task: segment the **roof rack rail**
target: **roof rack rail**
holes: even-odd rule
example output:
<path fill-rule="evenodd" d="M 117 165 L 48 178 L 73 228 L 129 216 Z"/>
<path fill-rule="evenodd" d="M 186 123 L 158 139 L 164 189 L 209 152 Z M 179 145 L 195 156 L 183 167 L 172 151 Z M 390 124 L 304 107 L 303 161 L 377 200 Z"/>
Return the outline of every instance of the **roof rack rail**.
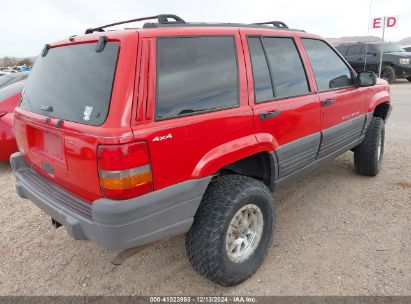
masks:
<path fill-rule="evenodd" d="M 170 14 L 162 14 L 158 15 L 128 20 L 114 23 L 101 26 L 94 28 L 90 28 L 85 31 L 85 34 L 89 34 L 95 32 L 104 32 L 104 28 L 110 27 L 123 24 L 135 22 L 140 21 L 150 20 L 157 19 L 158 23 L 161 24 L 184 24 L 186 23 L 183 19 L 176 15 Z M 174 19 L 174 21 L 170 21 L 169 19 Z"/>
<path fill-rule="evenodd" d="M 281 29 L 289 29 L 289 28 L 284 22 L 280 21 L 270 21 L 266 22 L 262 22 L 256 23 L 254 24 L 261 25 L 272 25 L 276 28 Z"/>

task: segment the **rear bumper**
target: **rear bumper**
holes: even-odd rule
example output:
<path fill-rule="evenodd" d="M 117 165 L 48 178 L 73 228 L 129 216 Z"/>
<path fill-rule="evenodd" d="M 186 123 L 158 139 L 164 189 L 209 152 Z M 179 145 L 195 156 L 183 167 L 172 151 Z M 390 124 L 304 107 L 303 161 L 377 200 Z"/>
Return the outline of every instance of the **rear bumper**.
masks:
<path fill-rule="evenodd" d="M 16 179 L 16 190 L 20 197 L 28 199 L 65 227 L 69 235 L 76 239 L 91 239 L 104 248 L 113 249 L 123 249 L 146 244 L 171 236 L 183 233 L 189 230 L 192 224 L 194 216 L 211 177 L 186 181 L 133 199 L 118 201 L 103 198 L 88 204 L 42 177 L 28 165 L 21 153 L 17 152 L 12 155 L 10 160 Z"/>

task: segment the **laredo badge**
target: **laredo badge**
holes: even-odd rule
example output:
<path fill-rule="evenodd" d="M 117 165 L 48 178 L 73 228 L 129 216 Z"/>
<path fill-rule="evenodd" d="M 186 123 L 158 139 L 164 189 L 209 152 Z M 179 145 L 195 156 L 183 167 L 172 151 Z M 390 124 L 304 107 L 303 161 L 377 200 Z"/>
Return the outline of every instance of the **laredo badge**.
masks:
<path fill-rule="evenodd" d="M 90 120 L 90 116 L 91 116 L 93 110 L 93 106 L 85 106 L 84 112 L 83 115 L 83 120 L 88 121 Z"/>

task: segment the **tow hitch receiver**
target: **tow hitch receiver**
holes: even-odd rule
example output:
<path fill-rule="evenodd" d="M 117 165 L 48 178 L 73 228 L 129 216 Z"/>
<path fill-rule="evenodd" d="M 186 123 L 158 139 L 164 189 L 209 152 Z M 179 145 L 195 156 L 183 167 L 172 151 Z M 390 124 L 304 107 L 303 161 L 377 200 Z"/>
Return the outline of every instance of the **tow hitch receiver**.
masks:
<path fill-rule="evenodd" d="M 58 228 L 62 226 L 59 222 L 52 218 L 52 226 L 57 229 Z"/>

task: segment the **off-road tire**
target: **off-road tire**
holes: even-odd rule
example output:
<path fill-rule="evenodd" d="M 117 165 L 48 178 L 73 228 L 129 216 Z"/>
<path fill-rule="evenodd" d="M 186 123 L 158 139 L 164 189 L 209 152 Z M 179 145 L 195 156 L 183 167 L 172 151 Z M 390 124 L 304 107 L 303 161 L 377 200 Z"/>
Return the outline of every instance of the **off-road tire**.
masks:
<path fill-rule="evenodd" d="M 389 66 L 383 66 L 381 72 L 381 78 L 382 78 L 387 81 L 387 82 L 391 84 L 392 83 L 396 80 L 396 73 L 393 67 Z"/>
<path fill-rule="evenodd" d="M 239 175 L 224 175 L 211 182 L 205 193 L 195 217 L 194 222 L 190 230 L 186 235 L 186 250 L 188 258 L 195 271 L 221 286 L 231 286 L 239 284 L 248 278 L 258 269 L 266 255 L 272 240 L 275 221 L 275 205 L 270 191 L 266 185 L 255 179 Z M 259 207 L 262 213 L 264 223 L 260 241 L 252 254 L 242 262 L 234 263 L 228 256 L 226 249 L 226 234 L 230 223 L 237 211 L 247 204 L 254 204 Z"/>
<path fill-rule="evenodd" d="M 410 83 L 411 81 L 411 76 L 410 76 L 406 78 Z"/>
<path fill-rule="evenodd" d="M 381 168 L 383 158 L 384 150 L 385 128 L 384 120 L 382 118 L 374 116 L 371 121 L 366 133 L 365 137 L 362 143 L 354 149 L 354 161 L 356 172 L 359 174 L 369 176 L 376 176 L 379 172 Z M 378 151 L 379 143 L 381 143 L 381 148 L 379 154 Z"/>

